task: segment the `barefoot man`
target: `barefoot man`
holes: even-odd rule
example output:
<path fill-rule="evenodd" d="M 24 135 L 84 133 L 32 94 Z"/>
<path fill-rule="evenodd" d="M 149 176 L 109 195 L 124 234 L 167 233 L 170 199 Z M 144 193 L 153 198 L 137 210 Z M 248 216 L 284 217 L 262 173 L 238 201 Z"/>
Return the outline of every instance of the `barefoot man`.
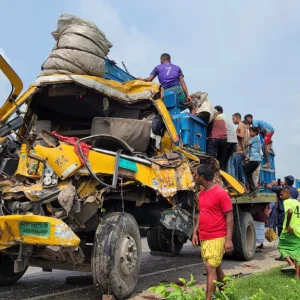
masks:
<path fill-rule="evenodd" d="M 207 280 L 206 299 L 211 300 L 211 294 L 215 292 L 216 288 L 215 281 L 222 282 L 225 276 L 221 266 L 222 259 L 225 252 L 232 252 L 233 250 L 232 236 L 233 230 L 233 211 L 232 202 L 227 192 L 218 185 L 213 182 L 214 175 L 212 169 L 207 165 L 200 165 L 194 177 L 195 183 L 204 187 L 204 189 L 200 192 L 198 201 L 199 209 L 199 216 L 193 233 L 192 242 L 194 247 L 198 247 L 200 241 L 201 247 L 201 255 L 206 267 L 207 275 Z"/>

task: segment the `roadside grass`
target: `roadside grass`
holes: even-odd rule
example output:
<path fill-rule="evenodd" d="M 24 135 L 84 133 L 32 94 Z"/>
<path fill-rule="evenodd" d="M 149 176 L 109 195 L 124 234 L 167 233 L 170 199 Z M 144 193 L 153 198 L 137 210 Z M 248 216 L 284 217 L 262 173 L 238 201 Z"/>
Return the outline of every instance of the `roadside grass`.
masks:
<path fill-rule="evenodd" d="M 234 286 L 235 294 L 238 295 L 238 299 L 242 299 L 250 295 L 253 295 L 258 292 L 259 289 L 262 289 L 264 293 L 264 297 L 262 299 L 270 300 L 275 299 L 279 300 L 283 300 L 300 299 L 300 278 L 296 282 L 294 279 L 294 274 L 284 274 L 280 272 L 281 267 L 270 270 L 262 273 L 256 273 L 247 277 L 242 278 L 234 280 Z"/>

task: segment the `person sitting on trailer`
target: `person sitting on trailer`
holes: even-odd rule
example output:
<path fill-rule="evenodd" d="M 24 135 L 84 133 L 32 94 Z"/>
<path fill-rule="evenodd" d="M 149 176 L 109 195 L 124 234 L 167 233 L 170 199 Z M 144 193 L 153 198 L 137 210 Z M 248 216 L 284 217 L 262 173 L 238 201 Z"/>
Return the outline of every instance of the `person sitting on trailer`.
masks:
<path fill-rule="evenodd" d="M 245 115 L 244 119 L 249 121 L 252 126 L 257 127 L 258 127 L 264 139 L 265 147 L 265 155 L 266 163 L 261 167 L 264 168 L 270 168 L 269 155 L 269 151 L 268 147 L 272 142 L 272 137 L 274 133 L 274 129 L 272 125 L 264 121 L 260 120 L 254 120 L 252 115 L 250 114 L 246 114 L 248 115 Z"/>
<path fill-rule="evenodd" d="M 159 81 L 163 88 L 165 92 L 169 91 L 177 94 L 181 110 L 187 109 L 191 103 L 191 97 L 189 96 L 187 87 L 185 82 L 183 73 L 180 67 L 176 65 L 171 63 L 171 57 L 168 53 L 163 53 L 160 58 L 161 64 L 155 67 L 151 73 L 150 76 L 142 80 L 149 82 L 153 81 L 156 76 L 158 76 Z"/>
<path fill-rule="evenodd" d="M 280 192 L 280 197 L 283 202 L 285 215 L 284 218 L 283 230 L 280 236 L 278 244 L 278 249 L 282 257 L 288 262 L 289 266 L 281 269 L 282 272 L 296 271 L 295 278 L 299 278 L 300 264 L 300 202 L 294 199 L 291 199 L 290 190 L 288 187 L 283 187 Z"/>
<path fill-rule="evenodd" d="M 213 105 L 209 99 L 208 98 L 208 94 L 209 93 L 200 91 L 195 93 L 190 95 L 190 96 L 192 100 L 192 108 L 193 106 L 191 113 L 196 116 L 202 120 L 207 124 L 209 124 L 213 121 L 215 114 L 215 110 Z"/>

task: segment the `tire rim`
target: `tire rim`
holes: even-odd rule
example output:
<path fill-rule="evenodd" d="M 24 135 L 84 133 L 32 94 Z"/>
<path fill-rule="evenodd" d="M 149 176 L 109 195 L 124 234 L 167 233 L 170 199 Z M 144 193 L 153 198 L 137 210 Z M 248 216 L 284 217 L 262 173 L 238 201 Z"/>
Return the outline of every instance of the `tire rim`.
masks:
<path fill-rule="evenodd" d="M 255 237 L 253 229 L 251 226 L 248 226 L 246 230 L 246 241 L 248 250 L 251 251 L 253 250 L 253 246 L 255 243 Z"/>
<path fill-rule="evenodd" d="M 138 258 L 138 251 L 137 246 L 135 241 L 132 237 L 131 235 L 127 235 L 121 240 L 120 247 L 121 248 L 120 255 L 120 268 L 122 275 L 126 277 L 127 276 L 131 274 L 134 270 L 136 266 L 137 256 Z"/>

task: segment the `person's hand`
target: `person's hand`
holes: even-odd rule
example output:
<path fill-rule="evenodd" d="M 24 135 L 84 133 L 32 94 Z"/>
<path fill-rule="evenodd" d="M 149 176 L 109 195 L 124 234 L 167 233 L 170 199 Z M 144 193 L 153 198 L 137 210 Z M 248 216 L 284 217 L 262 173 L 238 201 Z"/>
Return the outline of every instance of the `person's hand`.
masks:
<path fill-rule="evenodd" d="M 227 253 L 231 253 L 234 249 L 233 245 L 232 240 L 226 240 L 225 243 L 225 252 Z"/>
<path fill-rule="evenodd" d="M 192 238 L 192 243 L 195 249 L 196 248 L 199 246 L 199 240 L 198 233 L 196 232 L 194 232 Z"/>
<path fill-rule="evenodd" d="M 139 77 L 135 80 L 142 80 L 143 82 L 144 79 L 140 77 Z"/>
<path fill-rule="evenodd" d="M 192 100 L 191 96 L 187 96 L 186 98 L 187 104 L 190 104 Z"/>
<path fill-rule="evenodd" d="M 290 234 L 294 234 L 293 228 L 289 226 L 287 226 L 286 229 Z"/>

